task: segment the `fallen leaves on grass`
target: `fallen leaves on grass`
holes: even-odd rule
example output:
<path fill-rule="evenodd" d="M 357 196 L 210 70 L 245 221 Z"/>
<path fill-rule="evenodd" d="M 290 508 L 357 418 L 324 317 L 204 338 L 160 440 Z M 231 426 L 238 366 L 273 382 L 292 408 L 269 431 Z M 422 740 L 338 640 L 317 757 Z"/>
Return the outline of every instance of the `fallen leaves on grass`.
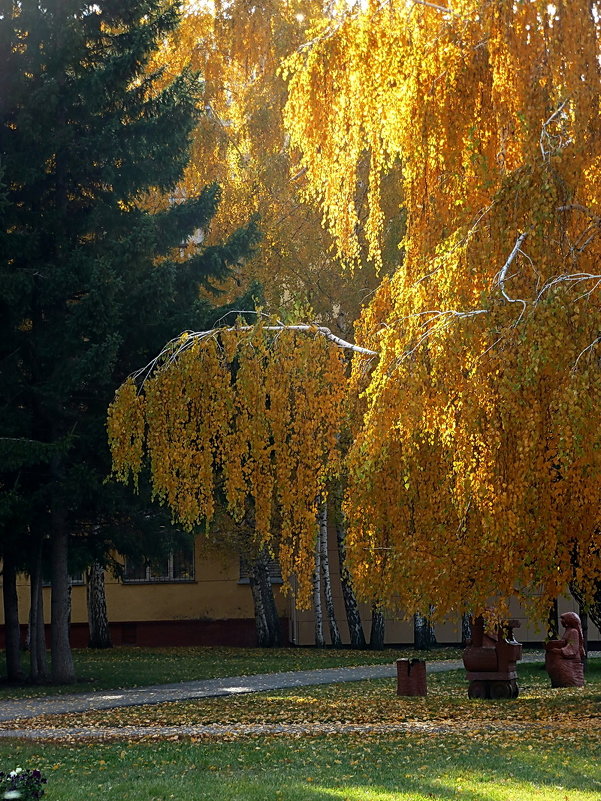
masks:
<path fill-rule="evenodd" d="M 467 698 L 464 671 L 430 675 L 428 679 L 428 695 L 425 699 L 396 697 L 394 685 L 389 679 L 288 690 L 266 693 L 215 698 L 193 701 L 63 715 L 46 715 L 27 721 L 27 729 L 42 730 L 88 729 L 112 737 L 178 737 L 182 735 L 197 737 L 238 737 L 248 734 L 255 736 L 283 734 L 305 736 L 327 732 L 329 728 L 350 733 L 362 732 L 368 737 L 384 731 L 410 730 L 417 734 L 423 731 L 430 736 L 451 731 L 463 732 L 473 738 L 485 739 L 502 735 L 504 742 L 515 742 L 525 735 L 546 739 L 560 736 L 568 742 L 587 730 L 597 737 L 601 705 L 601 676 L 584 688 L 550 689 L 546 673 L 530 665 L 524 670 L 520 697 L 514 701 L 474 701 Z M 23 728 L 23 723 L 15 721 L 5 727 L 15 730 Z M 202 727 L 220 727 L 202 732 Z"/>

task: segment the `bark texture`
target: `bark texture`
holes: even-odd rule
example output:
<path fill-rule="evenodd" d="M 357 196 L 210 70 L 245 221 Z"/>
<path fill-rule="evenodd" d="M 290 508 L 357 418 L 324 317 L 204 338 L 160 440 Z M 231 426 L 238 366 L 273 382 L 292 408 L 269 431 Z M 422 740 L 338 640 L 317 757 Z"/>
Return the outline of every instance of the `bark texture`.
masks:
<path fill-rule="evenodd" d="M 343 599 L 349 633 L 351 648 L 363 649 L 367 646 L 358 604 L 353 589 L 350 574 L 346 562 L 346 546 L 345 541 L 346 529 L 342 507 L 342 490 L 339 485 L 334 492 L 335 516 L 335 524 L 339 562 L 340 578 Z"/>
<path fill-rule="evenodd" d="M 558 603 L 556 599 L 552 604 L 549 610 L 547 624 L 547 640 L 556 640 L 559 636 L 559 626 Z"/>
<path fill-rule="evenodd" d="M 383 650 L 385 637 L 385 621 L 383 609 L 379 604 L 374 604 L 372 607 L 372 622 L 369 647 L 373 650 Z"/>
<path fill-rule="evenodd" d="M 419 614 L 414 614 L 414 646 L 416 650 L 430 650 L 436 641 L 434 631 L 430 621 L 429 617 Z"/>
<path fill-rule="evenodd" d="M 94 562 L 89 568 L 87 575 L 87 584 L 86 588 L 89 634 L 89 647 L 98 649 L 111 648 L 112 644 L 109 627 L 106 602 L 104 570 L 100 563 Z"/>
<path fill-rule="evenodd" d="M 62 509 L 58 508 L 55 512 L 53 523 L 51 560 L 52 570 L 51 617 L 51 627 L 52 679 L 54 683 L 61 684 L 73 683 L 76 677 L 69 639 L 70 617 L 70 582 L 68 570 L 68 534 L 65 527 Z M 60 507 L 60 499 L 55 502 Z"/>
<path fill-rule="evenodd" d="M 470 640 L 472 635 L 471 630 L 471 617 L 469 613 L 465 613 L 462 615 L 461 626 L 461 645 L 465 648 Z"/>
<path fill-rule="evenodd" d="M 325 501 L 321 501 L 319 508 L 318 518 L 319 532 L 319 540 L 324 597 L 325 601 L 331 645 L 337 648 L 342 647 L 342 640 L 336 619 L 335 612 L 330 571 L 328 545 L 328 522 L 327 505 Z"/>
<path fill-rule="evenodd" d="M 49 678 L 49 671 L 46 646 L 42 584 L 43 580 L 42 573 L 42 543 L 41 538 L 34 544 L 30 572 L 30 608 L 28 641 L 30 653 L 30 680 L 35 683 L 46 683 Z"/>
<path fill-rule="evenodd" d="M 254 603 L 257 638 L 258 647 L 276 647 L 281 645 L 281 630 L 269 572 L 270 557 L 266 550 L 262 549 L 257 556 L 249 565 L 249 580 Z"/>
<path fill-rule="evenodd" d="M 313 578 L 313 601 L 315 620 L 314 628 L 315 644 L 318 647 L 325 647 L 325 641 L 323 623 L 323 612 L 321 594 L 321 552 L 319 532 L 318 533 L 315 551 L 315 564 Z"/>
<path fill-rule="evenodd" d="M 16 585 L 17 570 L 11 553 L 5 553 L 3 557 L 3 568 L 2 572 L 3 588 L 3 599 L 5 622 L 6 675 L 9 682 L 21 682 L 25 676 L 21 667 L 20 648 L 20 631 L 18 605 L 17 584 Z"/>
<path fill-rule="evenodd" d="M 586 609 L 587 615 L 599 630 L 601 630 L 601 581 L 598 581 L 596 585 L 596 589 L 590 604 L 585 604 L 585 598 L 573 582 L 570 586 L 570 590 L 572 595 L 578 603 L 581 610 Z"/>

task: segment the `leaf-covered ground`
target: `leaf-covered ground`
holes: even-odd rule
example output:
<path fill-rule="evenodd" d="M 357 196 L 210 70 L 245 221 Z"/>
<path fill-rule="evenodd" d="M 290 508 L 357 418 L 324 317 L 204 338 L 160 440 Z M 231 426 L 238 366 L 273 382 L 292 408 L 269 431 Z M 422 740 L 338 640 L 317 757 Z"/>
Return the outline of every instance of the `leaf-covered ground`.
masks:
<path fill-rule="evenodd" d="M 397 698 L 393 679 L 353 683 L 113 711 L 49 717 L 27 722 L 27 727 L 123 726 L 121 739 L 105 742 L 83 741 L 71 735 L 59 743 L 0 740 L 0 768 L 39 767 L 48 775 L 47 801 L 171 801 L 432 801 L 601 801 L 601 660 L 591 660 L 586 688 L 551 690 L 546 673 L 538 665 L 519 665 L 521 695 L 516 701 L 468 701 L 463 671 L 428 675 L 428 698 Z M 255 723 L 260 721 L 317 724 L 321 722 L 379 724 L 406 722 L 405 732 L 368 731 L 352 735 L 342 732 L 324 736 L 316 725 L 313 737 L 282 733 L 276 736 L 164 737 L 159 728 L 165 725 L 186 726 L 203 723 Z M 157 733 L 141 739 L 132 736 L 132 726 L 152 726 Z"/>
<path fill-rule="evenodd" d="M 203 699 L 194 701 L 60 715 L 41 716 L 27 723 L 27 728 L 86 728 L 97 729 L 125 727 L 127 736 L 133 735 L 132 727 L 198 726 L 216 724 L 242 724 L 309 724 L 332 723 L 356 725 L 414 723 L 416 729 L 425 727 L 429 731 L 467 731 L 472 736 L 488 736 L 500 731 L 507 733 L 537 732 L 537 736 L 547 739 L 556 737 L 560 729 L 567 737 L 569 731 L 598 727 L 601 718 L 601 660 L 591 660 L 586 688 L 550 689 L 548 677 L 540 665 L 520 665 L 520 697 L 515 701 L 476 701 L 467 699 L 465 674 L 462 670 L 428 675 L 428 696 L 424 698 L 397 697 L 393 680 L 387 679 L 312 687 L 263 693 Z M 5 727 L 23 728 L 16 720 Z"/>

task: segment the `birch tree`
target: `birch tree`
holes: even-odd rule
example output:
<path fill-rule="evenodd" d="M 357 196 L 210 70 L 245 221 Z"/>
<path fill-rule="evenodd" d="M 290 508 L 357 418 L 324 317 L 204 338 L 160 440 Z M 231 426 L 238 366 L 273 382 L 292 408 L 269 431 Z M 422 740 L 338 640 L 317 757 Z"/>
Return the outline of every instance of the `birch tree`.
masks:
<path fill-rule="evenodd" d="M 320 205 L 340 252 L 354 259 L 364 235 L 376 263 L 382 248 L 382 182 L 397 161 L 402 163 L 396 194 L 408 213 L 403 259 L 390 281 L 384 281 L 362 319 L 356 341 L 380 353 L 379 360 L 356 356 L 355 372 L 371 370 L 362 422 L 349 454 L 348 548 L 357 587 L 366 598 L 375 586 L 407 612 L 480 611 L 494 598 L 500 614 L 514 596 L 543 619 L 551 601 L 573 581 L 590 600 L 601 574 L 599 499 L 601 487 L 601 373 L 599 369 L 601 169 L 599 42 L 600 9 L 597 2 L 483 2 L 476 0 L 385 2 L 369 1 L 316 34 L 288 61 L 289 100 L 285 116 L 293 143 L 302 150 L 309 197 Z M 368 180 L 369 218 L 362 224 L 355 199 L 359 185 Z"/>
<path fill-rule="evenodd" d="M 300 605 L 310 603 L 316 548 L 317 500 L 338 460 L 336 436 L 346 381 L 341 349 L 327 338 L 333 336 L 308 325 L 299 330 L 260 322 L 255 326 L 186 334 L 170 343 L 158 358 L 121 385 L 109 410 L 108 427 L 115 477 L 135 483 L 144 464 L 149 464 L 154 495 L 169 506 L 176 520 L 186 529 L 199 525 L 209 526 L 217 509 L 216 486 L 224 496 L 226 509 L 235 521 L 242 521 L 249 504 L 254 509 L 254 529 L 258 543 L 277 549 L 285 587 L 294 575 Z"/>

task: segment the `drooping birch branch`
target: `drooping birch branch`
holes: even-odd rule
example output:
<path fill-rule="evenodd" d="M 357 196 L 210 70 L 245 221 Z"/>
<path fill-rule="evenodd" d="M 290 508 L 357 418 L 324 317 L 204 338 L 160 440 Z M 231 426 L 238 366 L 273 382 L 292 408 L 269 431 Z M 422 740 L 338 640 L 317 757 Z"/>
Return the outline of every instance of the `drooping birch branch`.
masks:
<path fill-rule="evenodd" d="M 577 368 L 579 362 L 581 358 L 595 346 L 601 342 L 601 336 L 597 336 L 586 348 L 584 348 L 578 356 L 573 366 L 572 371 L 575 372 Z"/>
<path fill-rule="evenodd" d="M 205 331 L 198 332 L 186 331 L 169 341 L 157 356 L 142 368 L 131 375 L 134 381 L 143 376 L 142 384 L 159 364 L 173 362 L 196 342 L 215 337 L 222 333 L 229 332 L 241 332 L 254 330 L 254 326 L 250 325 L 218 327 Z M 328 327 L 309 324 L 288 325 L 283 323 L 264 326 L 262 330 L 272 332 L 295 331 L 322 336 L 339 347 L 367 356 L 379 356 L 378 352 L 353 344 L 334 335 Z M 251 312 L 237 312 L 241 314 L 247 314 Z"/>
<path fill-rule="evenodd" d="M 297 47 L 297 52 L 301 52 L 321 42 L 331 38 L 338 32 L 346 21 L 358 17 L 363 11 L 360 5 L 357 11 L 343 15 L 340 20 L 322 33 Z M 447 7 L 425 0 L 412 0 L 412 6 L 419 5 L 425 6 L 453 16 L 458 16 L 458 13 Z M 372 18 L 390 4 L 391 0 L 383 0 L 372 15 Z"/>
<path fill-rule="evenodd" d="M 589 273 L 574 273 L 570 274 L 562 274 L 551 279 L 543 286 L 538 295 L 535 302 L 538 302 L 544 294 L 555 286 L 561 283 L 580 283 L 586 281 L 596 281 L 595 285 L 585 293 L 583 293 L 583 296 L 591 294 L 594 290 L 601 282 L 601 275 Z"/>
<path fill-rule="evenodd" d="M 175 361 L 179 356 L 196 342 L 215 337 L 224 332 L 251 332 L 255 327 L 251 325 L 236 325 L 225 327 L 217 327 L 201 332 L 186 331 L 169 341 L 157 356 L 142 368 L 131 375 L 135 381 L 142 377 L 142 385 L 158 365 Z M 436 333 L 442 333 L 455 320 L 461 320 L 488 313 L 490 309 L 483 308 L 466 311 L 456 310 L 439 310 L 435 309 L 418 312 L 410 317 L 427 317 L 421 327 L 426 328 L 411 348 L 406 351 L 397 361 L 401 361 L 412 356 L 419 347 L 431 336 Z M 349 342 L 337 336 L 327 327 L 314 324 L 286 324 L 279 321 L 274 324 L 265 325 L 262 330 L 278 334 L 284 331 L 294 331 L 322 336 L 337 346 L 365 356 L 376 357 L 380 356 L 379 352 Z M 499 288 L 504 299 L 509 303 L 519 303 L 522 309 L 514 325 L 520 322 L 529 304 L 525 299 L 511 297 L 507 291 L 505 284 L 508 279 L 508 271 L 518 254 L 524 255 L 521 247 L 528 235 L 528 231 L 524 231 L 518 237 L 504 264 L 495 277 L 495 283 Z M 587 281 L 595 281 L 595 285 L 582 295 L 590 295 L 601 283 L 601 274 L 583 273 L 561 274 L 547 281 L 532 301 L 531 305 L 536 305 L 547 291 L 561 283 L 577 283 Z M 596 338 L 577 358 L 576 364 L 584 354 L 601 340 Z M 237 311 L 236 314 L 259 314 L 255 311 Z M 559 210 L 567 210 L 566 206 Z"/>

